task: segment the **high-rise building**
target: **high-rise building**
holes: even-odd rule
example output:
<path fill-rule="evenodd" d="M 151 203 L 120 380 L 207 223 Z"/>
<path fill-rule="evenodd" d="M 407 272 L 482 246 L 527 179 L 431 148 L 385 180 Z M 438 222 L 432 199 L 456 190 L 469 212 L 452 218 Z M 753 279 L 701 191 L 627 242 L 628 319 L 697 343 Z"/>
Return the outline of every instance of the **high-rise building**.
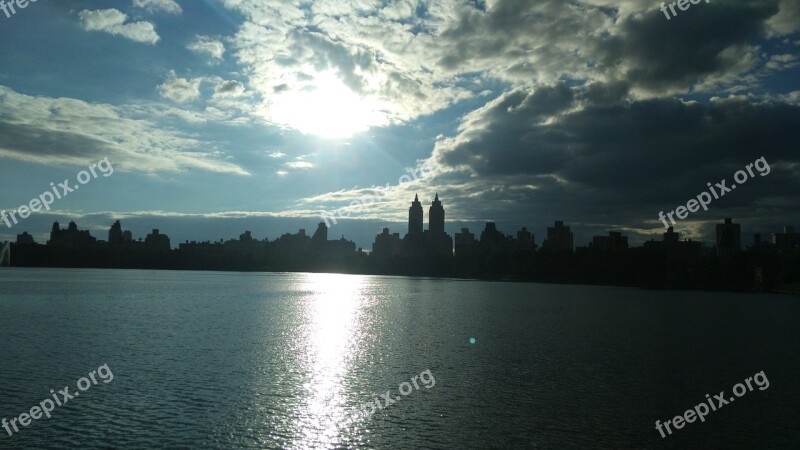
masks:
<path fill-rule="evenodd" d="M 608 236 L 594 236 L 593 238 L 592 247 L 599 250 L 609 251 L 614 250 L 623 250 L 628 248 L 628 239 L 625 235 L 623 237 L 621 232 L 615 232 L 611 231 Z"/>
<path fill-rule="evenodd" d="M 326 244 L 328 240 L 328 229 L 325 223 L 322 222 L 318 224 L 318 228 L 313 235 L 312 240 L 312 244 L 316 246 L 320 246 Z"/>
<path fill-rule="evenodd" d="M 444 233 L 445 217 L 445 211 L 439 198 L 437 193 L 433 202 L 429 209 L 429 231 L 433 234 L 440 234 Z"/>
<path fill-rule="evenodd" d="M 88 230 L 79 230 L 75 222 L 70 222 L 66 230 L 60 228 L 59 222 L 54 222 L 51 230 L 50 239 L 47 243 L 47 245 L 62 245 L 89 246 L 96 243 L 96 238 L 92 237 Z"/>
<path fill-rule="evenodd" d="M 673 227 L 669 227 L 666 233 L 663 234 L 663 242 L 673 244 L 680 242 L 680 233 L 675 232 Z"/>
<path fill-rule="evenodd" d="M 33 237 L 27 232 L 23 232 L 22 234 L 18 234 L 17 237 L 15 245 L 18 246 L 28 245 L 32 245 L 36 244 L 36 243 Z"/>
<path fill-rule="evenodd" d="M 162 251 L 167 252 L 171 250 L 170 240 L 168 236 L 160 233 L 159 229 L 153 229 L 151 234 L 148 234 L 145 239 L 145 245 L 149 248 L 156 251 Z"/>
<path fill-rule="evenodd" d="M 507 238 L 502 232 L 498 231 L 495 222 L 487 222 L 485 225 L 485 229 L 481 232 L 480 241 L 480 247 L 485 251 L 491 251 L 504 250 L 507 243 Z"/>
<path fill-rule="evenodd" d="M 409 210 L 408 233 L 408 237 L 421 237 L 423 234 L 423 228 L 424 214 L 422 205 L 418 199 L 418 195 L 415 195 L 415 198 Z"/>
<path fill-rule="evenodd" d="M 389 228 L 384 228 L 382 234 L 377 234 L 373 246 L 372 254 L 375 258 L 384 259 L 394 257 L 400 255 L 400 251 L 401 242 L 399 233 L 390 234 Z"/>
<path fill-rule="evenodd" d="M 573 234 L 571 231 L 569 226 L 564 226 L 563 221 L 556 221 L 554 227 L 547 227 L 547 238 L 543 243 L 543 248 L 546 249 L 556 251 L 573 251 Z"/>
<path fill-rule="evenodd" d="M 472 256 L 476 253 L 477 243 L 474 234 L 470 232 L 468 228 L 462 228 L 460 233 L 455 233 L 455 257 L 467 257 Z"/>
<path fill-rule="evenodd" d="M 783 233 L 773 233 L 771 236 L 772 244 L 776 247 L 778 251 L 788 251 L 800 246 L 800 234 L 795 233 L 793 227 L 785 226 Z"/>
<path fill-rule="evenodd" d="M 112 226 L 109 231 L 108 236 L 108 243 L 118 245 L 116 244 L 121 244 L 124 242 L 123 235 L 123 231 L 119 220 L 117 220 Z"/>
<path fill-rule="evenodd" d="M 716 244 L 718 256 L 726 256 L 741 251 L 741 225 L 733 223 L 731 218 L 725 218 L 724 224 L 716 224 Z"/>
<path fill-rule="evenodd" d="M 523 227 L 522 229 L 517 232 L 517 238 L 513 243 L 515 249 L 520 250 L 536 250 L 535 238 L 534 234 L 527 230 L 527 227 Z"/>

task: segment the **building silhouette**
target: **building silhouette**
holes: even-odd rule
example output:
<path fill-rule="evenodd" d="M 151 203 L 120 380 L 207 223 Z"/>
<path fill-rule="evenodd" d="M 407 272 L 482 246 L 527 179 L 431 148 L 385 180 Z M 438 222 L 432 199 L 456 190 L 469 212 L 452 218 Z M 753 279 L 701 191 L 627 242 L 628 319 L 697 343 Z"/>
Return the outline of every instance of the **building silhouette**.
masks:
<path fill-rule="evenodd" d="M 445 223 L 445 211 L 439 198 L 437 193 L 429 209 L 429 231 L 433 234 L 442 234 L 446 231 L 444 229 Z"/>
<path fill-rule="evenodd" d="M 623 250 L 628 248 L 628 239 L 626 236 L 622 236 L 622 232 L 615 232 L 611 231 L 608 236 L 593 236 L 592 248 L 609 251 L 616 250 Z"/>
<path fill-rule="evenodd" d="M 663 242 L 665 243 L 672 244 L 676 244 L 680 242 L 680 233 L 675 232 L 673 227 L 669 227 L 667 231 L 663 235 Z"/>
<path fill-rule="evenodd" d="M 153 229 L 151 234 L 147 235 L 144 242 L 146 247 L 151 250 L 159 252 L 167 252 L 171 249 L 169 236 L 161 234 L 159 229 Z"/>
<path fill-rule="evenodd" d="M 54 246 L 89 246 L 96 243 L 96 238 L 92 237 L 88 230 L 79 230 L 75 222 L 71 221 L 66 230 L 60 228 L 60 224 L 56 222 L 53 224 L 50 235 L 50 239 L 47 243 L 47 245 Z"/>
<path fill-rule="evenodd" d="M 15 245 L 19 246 L 26 245 L 35 245 L 36 243 L 32 235 L 31 236 L 28 232 L 24 232 L 21 234 L 17 234 Z"/>
<path fill-rule="evenodd" d="M 489 253 L 497 251 L 502 251 L 506 249 L 507 238 L 503 233 L 498 230 L 495 222 L 487 222 L 484 229 L 481 234 L 479 244 L 482 253 Z"/>
<path fill-rule="evenodd" d="M 0 242 L 0 267 L 11 267 L 11 252 L 10 243 L 4 242 Z"/>
<path fill-rule="evenodd" d="M 117 220 L 112 226 L 109 231 L 108 236 L 108 243 L 112 245 L 120 245 L 124 243 L 123 231 L 119 220 Z"/>
<path fill-rule="evenodd" d="M 407 237 L 412 238 L 420 238 L 423 234 L 423 230 L 424 214 L 422 205 L 419 200 L 416 194 L 415 198 L 409 210 L 408 229 Z"/>
<path fill-rule="evenodd" d="M 431 256 L 452 256 L 453 252 L 453 239 L 444 231 L 445 219 L 445 211 L 440 200 L 437 193 L 429 209 L 429 224 L 428 229 L 425 233 L 425 239 L 426 253 Z"/>
<path fill-rule="evenodd" d="M 517 237 L 513 244 L 515 250 L 523 250 L 527 251 L 536 249 L 535 238 L 534 234 L 528 231 L 527 227 L 523 227 L 522 229 L 517 232 Z"/>
<path fill-rule="evenodd" d="M 474 256 L 477 254 L 478 246 L 474 234 L 470 232 L 468 228 L 462 228 L 460 233 L 455 233 L 455 256 L 459 258 L 466 258 Z"/>
<path fill-rule="evenodd" d="M 795 233 L 793 227 L 787 226 L 783 229 L 783 233 L 771 233 L 771 242 L 778 252 L 785 252 L 793 250 L 800 247 L 800 234 Z"/>
<path fill-rule="evenodd" d="M 312 243 L 315 247 L 319 248 L 325 245 L 328 241 L 328 229 L 325 223 L 323 221 L 317 225 L 319 226 L 312 237 Z"/>
<path fill-rule="evenodd" d="M 552 251 L 573 251 L 574 246 L 573 239 L 573 234 L 571 231 L 569 226 L 564 226 L 563 221 L 555 221 L 554 227 L 547 227 L 547 238 L 543 243 L 543 248 Z"/>
<path fill-rule="evenodd" d="M 409 210 L 409 233 L 402 239 L 386 227 L 375 238 L 370 256 L 346 239 L 328 240 L 329 231 L 324 222 L 319 224 L 313 236 L 308 236 L 303 228 L 296 234 L 287 233 L 273 241 L 255 239 L 250 231 L 243 232 L 238 239 L 184 243 L 172 250 L 169 237 L 155 229 L 143 240 L 133 241 L 131 232 L 123 230 L 120 221 L 115 221 L 108 230 L 108 241 L 98 241 L 71 221 L 66 230 L 54 222 L 47 245 L 38 245 L 27 231 L 17 236 L 16 243 L 2 246 L 4 263 L 10 264 L 8 256 L 13 250 L 15 267 L 75 267 L 152 269 L 323 272 L 456 277 L 544 282 L 604 284 L 689 289 L 755 290 L 762 292 L 796 292 L 800 282 L 800 240 L 792 227 L 785 227 L 782 233 L 772 233 L 772 242 L 765 242 L 757 233 L 754 245 L 741 252 L 740 226 L 729 219 L 716 226 L 716 252 L 697 241 L 685 240 L 670 226 L 658 242 L 651 239 L 641 247 L 629 248 L 628 237 L 617 231 L 609 231 L 608 236 L 594 236 L 589 246 L 575 248 L 571 229 L 560 221 L 548 228 L 542 251 L 537 251 L 534 234 L 525 226 L 513 236 L 502 233 L 494 222 L 487 222 L 479 240 L 465 227 L 453 239 L 445 231 L 445 209 L 437 194 L 431 204 L 427 230 L 421 231 L 424 214 L 417 194 Z"/>
<path fill-rule="evenodd" d="M 401 248 L 402 242 L 398 233 L 390 234 L 389 228 L 383 228 L 382 233 L 377 235 L 373 244 L 372 256 L 380 260 L 393 258 L 402 255 Z"/>
<path fill-rule="evenodd" d="M 445 211 L 437 194 L 429 209 L 429 217 L 428 230 L 423 231 L 424 210 L 417 194 L 409 209 L 408 232 L 403 239 L 400 249 L 401 255 L 405 257 L 436 256 L 453 256 L 453 242 L 451 237 L 444 231 Z"/>
<path fill-rule="evenodd" d="M 717 254 L 720 256 L 728 256 L 741 251 L 741 225 L 733 223 L 731 218 L 725 218 L 724 223 L 716 225 L 716 244 Z"/>

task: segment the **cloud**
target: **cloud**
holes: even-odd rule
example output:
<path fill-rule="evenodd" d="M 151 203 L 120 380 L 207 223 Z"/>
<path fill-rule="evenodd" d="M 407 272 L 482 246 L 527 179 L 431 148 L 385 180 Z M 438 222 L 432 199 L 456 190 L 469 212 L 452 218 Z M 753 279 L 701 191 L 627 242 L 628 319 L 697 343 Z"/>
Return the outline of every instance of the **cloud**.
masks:
<path fill-rule="evenodd" d="M 296 162 L 292 162 L 286 163 L 286 166 L 295 169 L 310 169 L 314 167 L 315 166 L 311 163 L 303 161 L 294 161 Z"/>
<path fill-rule="evenodd" d="M 770 70 L 784 70 L 796 67 L 800 64 L 800 59 L 797 55 L 789 54 L 784 54 L 780 55 L 772 55 L 769 60 L 766 64 L 766 68 Z"/>
<path fill-rule="evenodd" d="M 117 170 L 151 173 L 180 171 L 190 168 L 212 172 L 250 175 L 243 168 L 225 159 L 225 154 L 203 151 L 212 144 L 147 119 L 136 118 L 141 112 L 140 108 L 86 102 L 75 99 L 24 95 L 0 85 L 0 108 L 4 113 L 0 120 L 0 158 L 8 158 L 38 164 L 60 166 L 82 166 L 108 156 Z"/>
<path fill-rule="evenodd" d="M 216 60 L 222 59 L 225 52 L 225 46 L 221 41 L 205 36 L 201 36 L 197 35 L 195 39 L 187 45 L 187 49 L 199 54 L 205 54 Z"/>
<path fill-rule="evenodd" d="M 283 158 L 287 156 L 285 153 L 279 152 L 273 152 L 269 154 L 269 157 L 277 159 L 279 159 Z"/>
<path fill-rule="evenodd" d="M 158 86 L 159 91 L 162 97 L 167 98 L 178 103 L 184 103 L 196 100 L 200 98 L 200 87 L 202 80 L 201 78 L 189 79 L 181 78 L 177 77 L 174 71 L 171 71 L 167 80 L 162 84 Z"/>
<path fill-rule="evenodd" d="M 794 0 L 781 0 L 779 4 L 779 12 L 767 21 L 772 33 L 779 36 L 792 34 L 793 33 L 800 29 L 800 3 Z"/>
<path fill-rule="evenodd" d="M 795 144 L 800 135 L 800 107 L 782 101 L 743 96 L 713 98 L 706 103 L 673 99 L 628 100 L 592 102 L 586 89 L 559 84 L 547 87 L 511 90 L 463 118 L 456 136 L 439 138 L 432 157 L 441 168 L 439 193 L 450 200 L 450 210 L 463 219 L 496 215 L 517 219 L 544 214 L 551 219 L 563 217 L 609 228 L 627 226 L 644 229 L 657 226 L 654 215 L 660 210 L 670 210 L 705 189 L 707 183 L 732 178 L 734 172 L 764 156 L 774 171 L 766 178 L 759 177 L 714 205 L 714 211 L 696 219 L 710 221 L 724 216 L 753 221 L 776 217 L 778 211 L 790 211 L 800 199 L 800 163 Z"/>
<path fill-rule="evenodd" d="M 84 30 L 89 31 L 100 31 L 115 35 L 119 35 L 137 42 L 152 44 L 157 43 L 160 39 L 152 23 L 144 21 L 126 23 L 128 16 L 117 9 L 105 9 L 103 10 L 83 10 L 79 14 Z"/>
<path fill-rule="evenodd" d="M 243 14 L 246 20 L 231 41 L 237 59 L 251 77 L 247 84 L 263 96 L 267 120 L 280 124 L 281 105 L 307 93 L 321 83 L 320 74 L 331 73 L 362 100 L 371 104 L 369 126 L 383 126 L 409 122 L 485 93 L 487 83 L 500 81 L 507 87 L 548 86 L 566 78 L 584 86 L 598 83 L 625 89 L 625 94 L 639 99 L 693 92 L 715 92 L 721 89 L 742 90 L 758 87 L 771 55 L 762 56 L 761 41 L 773 33 L 787 34 L 800 28 L 797 3 L 791 0 L 720 0 L 668 22 L 657 8 L 637 1 L 587 0 L 566 2 L 562 0 L 468 2 L 452 0 L 422 4 L 405 0 L 342 2 L 320 0 L 304 5 L 289 2 L 224 0 L 223 5 Z"/>
<path fill-rule="evenodd" d="M 172 14 L 180 14 L 183 10 L 175 0 L 133 0 L 133 7 L 142 8 L 152 12 L 161 11 Z"/>
<path fill-rule="evenodd" d="M 245 88 L 244 84 L 238 81 L 232 80 L 224 81 L 217 85 L 215 89 L 215 96 L 230 97 L 237 97 L 241 96 L 245 92 Z"/>
<path fill-rule="evenodd" d="M 281 2 L 249 3 L 228 0 L 225 5 L 244 13 L 248 19 L 231 40 L 234 54 L 250 75 L 249 85 L 264 97 L 263 109 L 267 120 L 278 124 L 291 122 L 296 108 L 285 108 L 286 104 L 313 103 L 315 97 L 338 96 L 352 95 L 354 100 L 348 103 L 359 110 L 358 114 L 368 126 L 381 126 L 406 122 L 442 109 L 476 94 L 470 90 L 458 85 L 458 80 L 437 78 L 416 64 L 409 65 L 386 52 L 375 42 L 348 35 L 357 29 L 367 29 L 375 36 L 395 36 L 397 31 L 403 35 L 409 34 L 399 23 L 391 22 L 385 26 L 378 17 L 367 19 L 370 23 L 358 24 L 346 22 L 357 18 L 351 6 L 328 2 L 314 3 L 308 19 L 303 10 L 292 4 Z M 331 14 L 344 14 L 342 25 L 335 30 L 329 29 Z M 321 27 L 321 31 L 310 31 L 315 27 Z M 364 2 L 365 8 L 370 9 L 369 2 Z"/>

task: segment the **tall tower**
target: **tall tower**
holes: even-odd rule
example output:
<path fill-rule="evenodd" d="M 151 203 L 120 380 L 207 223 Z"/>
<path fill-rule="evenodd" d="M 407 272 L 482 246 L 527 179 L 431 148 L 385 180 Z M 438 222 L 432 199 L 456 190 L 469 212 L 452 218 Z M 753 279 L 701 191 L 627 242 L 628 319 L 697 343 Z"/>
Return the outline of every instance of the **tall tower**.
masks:
<path fill-rule="evenodd" d="M 719 256 L 727 256 L 741 251 L 741 225 L 733 223 L 731 218 L 725 218 L 724 224 L 716 224 L 716 245 Z"/>
<path fill-rule="evenodd" d="M 444 233 L 445 215 L 445 211 L 438 197 L 438 192 L 429 210 L 429 230 L 431 233 L 436 235 Z"/>
<path fill-rule="evenodd" d="M 108 244 L 122 244 L 124 240 L 123 237 L 123 233 L 120 222 L 118 219 L 112 226 L 109 231 L 108 240 Z"/>
<path fill-rule="evenodd" d="M 423 232 L 423 214 L 424 216 L 423 208 L 418 199 L 418 195 L 415 195 L 415 198 L 409 210 L 408 235 L 411 236 L 422 236 Z"/>

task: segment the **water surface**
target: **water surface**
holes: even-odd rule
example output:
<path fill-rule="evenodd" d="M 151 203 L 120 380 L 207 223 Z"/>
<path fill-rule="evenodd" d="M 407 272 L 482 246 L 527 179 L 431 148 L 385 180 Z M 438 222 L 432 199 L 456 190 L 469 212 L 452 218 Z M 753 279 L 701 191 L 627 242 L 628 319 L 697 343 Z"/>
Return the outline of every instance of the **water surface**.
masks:
<path fill-rule="evenodd" d="M 791 448 L 800 445 L 797 423 L 800 409 L 800 305 L 796 296 L 654 291 L 619 288 L 338 275 L 31 269 L 0 270 L 0 418 L 12 419 L 50 396 L 50 389 L 74 388 L 77 380 L 106 363 L 113 373 L 113 381 L 96 385 L 11 437 L 0 428 L 0 448 L 548 448 Z M 654 427 L 655 419 L 666 421 L 725 389 L 729 397 L 733 385 L 763 370 L 770 381 L 769 389 L 754 391 L 663 440 Z M 398 386 L 429 369 L 435 384 L 419 387 L 392 405 L 347 425 L 345 419 L 360 407 L 389 390 L 398 398 Z"/>

